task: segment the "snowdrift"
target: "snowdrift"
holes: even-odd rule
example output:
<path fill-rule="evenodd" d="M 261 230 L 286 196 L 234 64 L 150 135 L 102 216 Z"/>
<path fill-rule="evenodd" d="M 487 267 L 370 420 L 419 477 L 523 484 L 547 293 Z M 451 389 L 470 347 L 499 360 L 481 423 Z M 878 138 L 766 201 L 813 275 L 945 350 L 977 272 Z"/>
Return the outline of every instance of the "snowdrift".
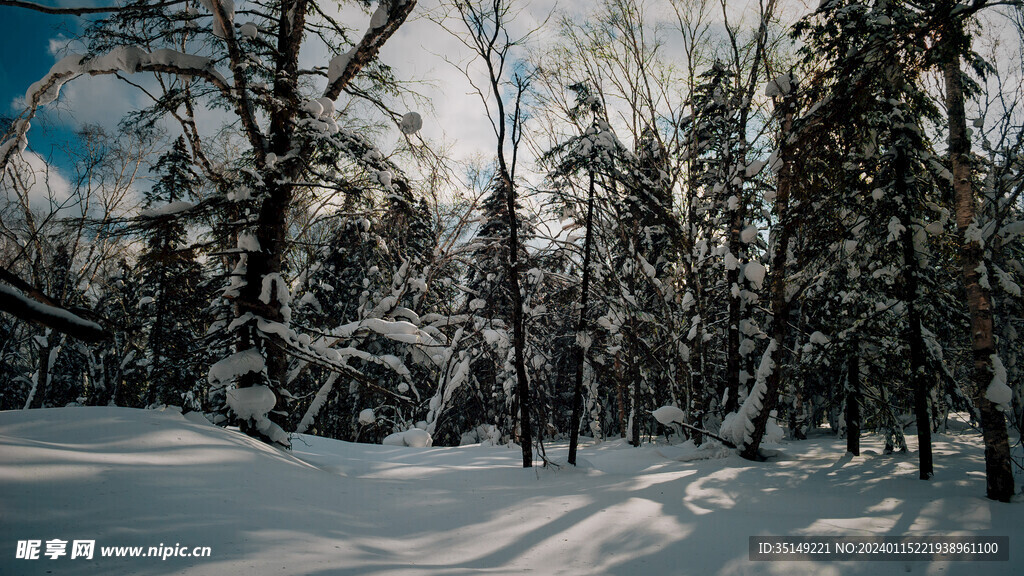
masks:
<path fill-rule="evenodd" d="M 754 464 L 722 450 L 699 453 L 687 446 L 631 448 L 620 441 L 587 444 L 580 454 L 581 466 L 523 470 L 515 448 L 474 446 L 451 448 L 360 445 L 304 436 L 295 437 L 291 454 L 173 412 L 94 407 L 0 412 L 0 574 L 469 574 L 695 574 L 917 574 L 970 575 L 1023 573 L 1024 558 L 1014 549 L 1008 562 L 749 562 L 748 538 L 757 535 L 1003 535 L 1016 547 L 1022 535 L 1020 504 L 1000 504 L 984 499 L 983 454 L 977 436 L 937 436 L 935 480 L 916 480 L 916 455 L 882 455 L 879 441 L 866 437 L 864 457 L 845 457 L 842 443 L 827 435 L 780 446 L 778 459 Z M 102 547 L 210 547 L 210 557 L 100 557 Z M 95 558 L 46 557 L 46 540 L 96 540 Z M 16 559 L 18 540 L 42 540 L 39 560 Z M 565 447 L 548 447 L 549 457 L 564 461 Z"/>

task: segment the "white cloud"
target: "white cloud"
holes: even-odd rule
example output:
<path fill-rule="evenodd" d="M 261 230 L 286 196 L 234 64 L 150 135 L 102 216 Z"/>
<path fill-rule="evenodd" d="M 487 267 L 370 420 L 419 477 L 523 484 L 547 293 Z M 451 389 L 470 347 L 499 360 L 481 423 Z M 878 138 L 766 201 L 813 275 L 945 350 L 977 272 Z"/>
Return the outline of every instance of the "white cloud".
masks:
<path fill-rule="evenodd" d="M 14 158 L 8 167 L 8 171 L 0 182 L 0 186 L 8 203 L 14 202 L 21 203 L 26 190 L 30 206 L 34 210 L 45 212 L 56 210 L 66 204 L 72 193 L 72 185 L 59 171 L 55 169 L 40 155 L 27 149 L 20 157 Z M 11 172 L 17 180 L 17 185 L 13 184 Z"/>

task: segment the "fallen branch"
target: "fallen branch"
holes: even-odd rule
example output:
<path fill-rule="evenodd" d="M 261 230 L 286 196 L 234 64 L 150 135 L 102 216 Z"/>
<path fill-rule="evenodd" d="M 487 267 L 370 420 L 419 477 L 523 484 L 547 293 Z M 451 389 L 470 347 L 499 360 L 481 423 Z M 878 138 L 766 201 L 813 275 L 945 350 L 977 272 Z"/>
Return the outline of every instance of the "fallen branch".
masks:
<path fill-rule="evenodd" d="M 737 447 L 734 443 L 720 436 L 703 429 L 678 421 L 674 421 L 672 422 L 678 424 L 687 429 L 692 431 L 712 438 L 717 440 L 725 446 L 729 448 L 736 449 Z"/>

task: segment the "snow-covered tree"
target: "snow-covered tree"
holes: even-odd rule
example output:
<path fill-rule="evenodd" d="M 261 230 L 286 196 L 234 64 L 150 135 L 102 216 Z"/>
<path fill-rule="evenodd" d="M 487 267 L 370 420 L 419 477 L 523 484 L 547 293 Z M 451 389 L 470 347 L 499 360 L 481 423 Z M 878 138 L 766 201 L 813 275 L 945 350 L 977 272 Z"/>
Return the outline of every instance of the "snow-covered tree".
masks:
<path fill-rule="evenodd" d="M 190 5 L 137 3 L 111 9 L 111 14 L 91 25 L 86 39 L 90 52 L 65 56 L 25 94 L 29 109 L 16 120 L 0 151 L 0 165 L 4 165 L 26 144 L 30 120 L 39 108 L 57 99 L 61 86 L 83 75 L 153 73 L 159 88 L 154 109 L 164 117 L 178 121 L 194 161 L 218 190 L 221 202 L 236 203 L 235 251 L 237 258 L 225 297 L 233 302 L 235 320 L 227 327 L 233 335 L 235 353 L 212 366 L 209 376 L 213 389 L 227 390 L 225 399 L 244 431 L 285 447 L 290 443 L 282 424 L 287 424 L 292 395 L 286 387 L 289 357 L 296 349 L 309 354 L 289 327 L 290 316 L 287 259 L 290 209 L 300 187 L 309 184 L 342 187 L 348 180 L 317 170 L 316 152 L 329 149 L 388 189 L 402 186 L 403 177 L 392 172 L 374 146 L 362 135 L 346 127 L 335 112 L 335 104 L 347 89 L 358 94 L 359 72 L 373 65 L 381 46 L 397 31 L 416 5 L 416 0 L 382 1 L 367 20 L 361 38 L 350 42 L 347 30 L 308 0 L 256 3 L 243 23 L 232 0 L 205 0 L 200 10 Z M 208 133 L 196 123 L 196 110 L 202 106 L 222 108 L 231 114 L 230 122 L 238 127 L 242 152 L 237 162 L 215 166 L 207 142 Z M 325 40 L 333 58 L 312 68 L 300 67 L 300 54 L 305 46 Z"/>
<path fill-rule="evenodd" d="M 144 362 L 148 375 L 147 404 L 169 404 L 195 409 L 201 406 L 200 383 L 204 380 L 196 348 L 202 337 L 204 324 L 201 315 L 207 304 L 202 288 L 203 272 L 187 236 L 186 224 L 180 213 L 193 207 L 200 179 L 193 169 L 184 138 L 180 136 L 168 151 L 158 159 L 154 167 L 159 178 L 146 193 L 142 222 L 146 245 L 139 257 L 139 273 L 143 282 L 141 298 L 134 305 L 147 319 L 150 325 L 145 359 L 139 358 L 140 363 Z"/>

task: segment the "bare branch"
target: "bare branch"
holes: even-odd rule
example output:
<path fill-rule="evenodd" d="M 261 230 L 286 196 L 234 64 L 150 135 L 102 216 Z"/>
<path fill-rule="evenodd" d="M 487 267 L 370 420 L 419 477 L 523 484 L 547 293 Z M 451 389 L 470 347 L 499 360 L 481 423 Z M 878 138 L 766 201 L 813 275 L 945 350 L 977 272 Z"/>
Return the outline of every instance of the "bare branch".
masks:
<path fill-rule="evenodd" d="M 21 0 L 0 0 L 0 6 L 8 6 L 27 9 L 51 15 L 71 15 L 80 16 L 88 14 L 115 13 L 156 9 L 184 3 L 184 0 L 172 0 L 151 4 L 142 3 L 123 6 L 81 7 L 53 7 Z"/>

